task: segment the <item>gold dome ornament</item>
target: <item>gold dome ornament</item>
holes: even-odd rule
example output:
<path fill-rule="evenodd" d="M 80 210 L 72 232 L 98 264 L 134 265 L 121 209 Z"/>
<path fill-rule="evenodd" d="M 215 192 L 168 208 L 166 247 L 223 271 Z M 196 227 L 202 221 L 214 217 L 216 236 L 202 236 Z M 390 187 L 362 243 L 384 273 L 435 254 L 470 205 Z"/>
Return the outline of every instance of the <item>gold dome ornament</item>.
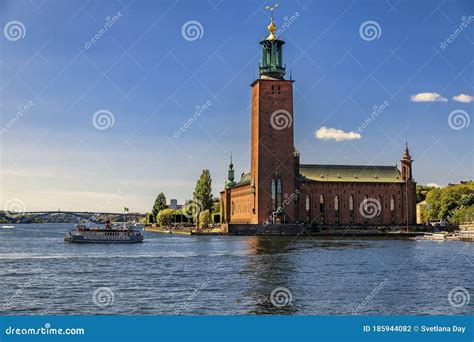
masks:
<path fill-rule="evenodd" d="M 276 29 L 276 27 L 273 21 L 273 18 L 270 24 L 269 23 L 268 29 L 270 33 L 268 37 L 267 36 L 267 40 L 274 40 L 276 39 L 276 35 L 275 37 L 274 33 Z"/>
<path fill-rule="evenodd" d="M 266 9 L 270 11 L 271 11 L 271 21 L 269 25 L 268 24 L 268 29 L 270 33 L 268 37 L 267 36 L 267 40 L 276 40 L 277 38 L 275 35 L 276 27 L 274 23 L 273 13 L 274 11 L 278 6 L 278 4 L 273 5 L 275 6 L 266 6 Z"/>

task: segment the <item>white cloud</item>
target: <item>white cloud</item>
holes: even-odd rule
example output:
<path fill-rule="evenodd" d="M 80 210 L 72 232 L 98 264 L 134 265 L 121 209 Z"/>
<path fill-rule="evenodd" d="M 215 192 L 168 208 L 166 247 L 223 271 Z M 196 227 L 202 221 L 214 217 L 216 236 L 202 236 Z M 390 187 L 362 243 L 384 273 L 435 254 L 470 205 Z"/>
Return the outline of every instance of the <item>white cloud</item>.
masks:
<path fill-rule="evenodd" d="M 452 99 L 455 101 L 463 103 L 469 103 L 473 101 L 474 101 L 474 96 L 463 94 L 462 93 L 458 95 L 453 97 Z"/>
<path fill-rule="evenodd" d="M 352 140 L 359 139 L 361 138 L 361 134 L 354 132 L 345 132 L 341 130 L 333 128 L 329 128 L 322 126 L 324 127 L 319 128 L 315 133 L 315 137 L 318 139 L 325 140 L 332 140 L 339 141 Z"/>
<path fill-rule="evenodd" d="M 442 186 L 438 184 L 434 183 L 427 183 L 426 186 L 430 187 L 441 188 Z"/>
<path fill-rule="evenodd" d="M 411 101 L 414 102 L 447 102 L 448 100 L 437 93 L 431 93 L 427 92 L 425 93 L 420 93 L 411 96 Z"/>

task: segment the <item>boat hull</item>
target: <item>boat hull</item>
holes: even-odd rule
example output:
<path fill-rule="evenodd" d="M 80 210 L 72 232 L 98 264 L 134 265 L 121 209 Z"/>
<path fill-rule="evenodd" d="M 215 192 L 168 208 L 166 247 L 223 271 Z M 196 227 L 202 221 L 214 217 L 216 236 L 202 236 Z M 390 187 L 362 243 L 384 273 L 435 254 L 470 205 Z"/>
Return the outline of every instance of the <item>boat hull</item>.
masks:
<path fill-rule="evenodd" d="M 133 232 L 105 232 L 92 232 L 94 233 L 82 232 L 79 233 L 75 232 L 71 232 L 66 235 L 64 239 L 65 242 L 74 243 L 106 243 L 110 244 L 123 243 L 142 243 L 144 238 L 143 233 Z"/>
<path fill-rule="evenodd" d="M 117 240 L 97 239 L 86 239 L 82 237 L 75 237 L 71 238 L 65 238 L 65 242 L 74 243 L 114 243 L 112 244 L 121 243 L 141 243 L 143 242 L 143 238 L 137 238 L 125 239 Z"/>

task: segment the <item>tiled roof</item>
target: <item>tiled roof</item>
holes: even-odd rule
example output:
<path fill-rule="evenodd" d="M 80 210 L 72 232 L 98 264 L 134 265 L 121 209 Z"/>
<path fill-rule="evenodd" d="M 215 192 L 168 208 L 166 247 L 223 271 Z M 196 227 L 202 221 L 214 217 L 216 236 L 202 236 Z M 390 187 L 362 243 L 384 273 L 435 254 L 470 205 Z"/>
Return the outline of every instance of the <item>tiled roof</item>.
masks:
<path fill-rule="evenodd" d="M 250 173 L 242 173 L 240 180 L 233 186 L 235 187 L 243 185 L 250 184 L 251 182 L 251 180 Z"/>
<path fill-rule="evenodd" d="M 400 183 L 404 182 L 401 177 L 401 173 L 396 166 L 348 165 L 329 165 L 307 164 L 300 164 L 300 173 L 303 179 L 324 182 L 358 182 L 385 183 L 389 182 L 396 183 Z"/>

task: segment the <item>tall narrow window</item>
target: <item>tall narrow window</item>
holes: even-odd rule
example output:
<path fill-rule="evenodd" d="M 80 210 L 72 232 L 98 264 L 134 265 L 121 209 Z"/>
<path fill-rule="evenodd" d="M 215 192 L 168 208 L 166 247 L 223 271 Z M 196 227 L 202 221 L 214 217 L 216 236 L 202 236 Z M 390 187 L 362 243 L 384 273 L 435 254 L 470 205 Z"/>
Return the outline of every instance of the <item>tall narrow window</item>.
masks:
<path fill-rule="evenodd" d="M 391 223 L 394 224 L 395 224 L 395 200 L 394 196 L 391 196 L 390 203 L 391 220 Z"/>
<path fill-rule="evenodd" d="M 282 187 L 281 180 L 279 179 L 277 179 L 277 209 L 281 207 L 282 205 Z"/>
<path fill-rule="evenodd" d="M 368 197 L 366 194 L 363 201 L 363 210 L 364 224 L 366 224 L 367 226 L 369 219 L 369 214 L 371 209 L 368 206 Z"/>
<path fill-rule="evenodd" d="M 350 224 L 353 224 L 354 222 L 354 199 L 353 195 L 350 195 L 349 200 L 349 208 L 350 220 Z"/>
<path fill-rule="evenodd" d="M 335 224 L 339 224 L 339 197 L 337 194 L 334 199 L 334 203 L 335 217 Z"/>
<path fill-rule="evenodd" d="M 377 218 L 378 224 L 382 224 L 382 215 L 383 205 L 382 198 L 379 194 L 379 198 L 378 209 Z"/>
<path fill-rule="evenodd" d="M 276 183 L 274 179 L 271 182 L 271 199 L 272 203 L 271 208 L 274 210 L 276 210 Z"/>
<path fill-rule="evenodd" d="M 324 195 L 321 194 L 320 197 L 320 220 L 323 225 L 325 222 L 325 204 Z"/>
<path fill-rule="evenodd" d="M 311 199 L 309 194 L 307 194 L 306 197 L 305 207 L 306 211 L 306 221 L 310 223 L 311 221 Z"/>

